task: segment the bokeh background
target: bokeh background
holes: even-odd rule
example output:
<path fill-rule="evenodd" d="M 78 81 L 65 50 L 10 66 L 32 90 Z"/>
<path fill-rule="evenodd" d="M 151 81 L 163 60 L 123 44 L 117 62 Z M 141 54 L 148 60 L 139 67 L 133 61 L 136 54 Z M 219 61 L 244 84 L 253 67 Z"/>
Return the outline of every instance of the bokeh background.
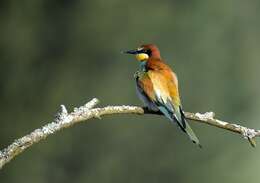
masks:
<path fill-rule="evenodd" d="M 0 149 L 4 148 L 15 139 L 22 136 L 52 120 L 60 104 L 64 104 L 71 110 L 95 97 L 101 100 L 100 106 L 124 104 L 142 105 L 135 93 L 133 74 L 138 68 L 138 64 L 132 56 L 120 54 L 120 51 L 134 48 L 144 43 L 156 43 L 159 47 L 163 57 L 178 74 L 183 105 L 186 111 L 197 112 L 214 111 L 220 119 L 236 122 L 251 127 L 260 129 L 260 86 L 259 82 L 260 56 L 260 1 L 228 0 L 211 1 L 205 0 L 190 1 L 182 0 L 143 1 L 139 0 L 124 1 L 120 0 L 28 0 L 24 1 L 14 0 L 1 0 L 0 5 L 0 116 Z M 237 135 L 217 128 L 190 122 L 204 147 L 200 149 L 195 146 L 174 126 L 161 116 L 148 115 L 144 116 L 126 115 L 105 117 L 101 120 L 94 119 L 62 131 L 31 147 L 4 167 L 0 174 L 0 183 L 33 183 L 60 182 L 64 183 L 107 182 L 176 182 L 180 183 L 195 182 L 205 183 L 256 182 L 260 179 L 260 168 L 259 147 L 252 149 L 248 142 Z"/>

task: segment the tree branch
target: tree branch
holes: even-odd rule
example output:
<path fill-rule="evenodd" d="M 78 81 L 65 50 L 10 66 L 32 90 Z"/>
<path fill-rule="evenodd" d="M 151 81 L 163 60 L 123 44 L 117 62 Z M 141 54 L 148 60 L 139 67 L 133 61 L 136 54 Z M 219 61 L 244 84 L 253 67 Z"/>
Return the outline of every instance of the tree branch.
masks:
<path fill-rule="evenodd" d="M 11 161 L 15 157 L 21 153 L 26 149 L 36 143 L 44 139 L 50 135 L 55 133 L 62 129 L 70 127 L 79 122 L 88 120 L 92 118 L 96 118 L 101 119 L 101 116 L 105 115 L 122 114 L 150 114 L 163 115 L 159 112 L 152 112 L 145 108 L 134 106 L 125 106 L 127 105 L 119 106 L 109 106 L 101 108 L 93 108 L 98 103 L 98 99 L 94 98 L 89 102 L 82 106 L 78 108 L 74 108 L 74 112 L 68 113 L 66 107 L 63 105 L 61 105 L 61 112 L 59 112 L 53 122 L 48 123 L 42 127 L 35 130 L 29 134 L 17 139 L 11 144 L 0 152 L 0 170 L 7 163 Z M 254 146 L 256 145 L 253 139 L 256 137 L 260 136 L 260 130 L 251 129 L 249 128 L 219 120 L 214 118 L 214 112 L 208 112 L 203 114 L 195 113 L 185 112 L 185 118 L 195 121 L 213 126 L 237 133 L 248 139 L 251 145 Z"/>

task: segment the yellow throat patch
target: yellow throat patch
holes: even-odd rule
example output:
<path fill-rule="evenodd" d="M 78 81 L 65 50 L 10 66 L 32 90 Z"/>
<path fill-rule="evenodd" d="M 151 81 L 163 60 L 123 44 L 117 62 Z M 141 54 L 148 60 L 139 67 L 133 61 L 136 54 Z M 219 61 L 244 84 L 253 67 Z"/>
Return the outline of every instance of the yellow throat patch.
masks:
<path fill-rule="evenodd" d="M 141 54 L 136 54 L 136 59 L 139 61 L 143 61 L 148 60 L 149 57 L 148 54 L 144 53 L 139 53 Z"/>

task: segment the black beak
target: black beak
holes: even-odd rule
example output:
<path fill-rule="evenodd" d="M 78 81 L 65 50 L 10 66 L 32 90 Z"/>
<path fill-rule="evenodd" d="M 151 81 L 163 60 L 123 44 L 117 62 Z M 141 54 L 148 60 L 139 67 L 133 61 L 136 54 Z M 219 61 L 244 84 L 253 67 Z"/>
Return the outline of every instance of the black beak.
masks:
<path fill-rule="evenodd" d="M 142 53 L 142 50 L 130 50 L 128 51 L 124 51 L 121 53 L 130 54 L 137 54 Z"/>

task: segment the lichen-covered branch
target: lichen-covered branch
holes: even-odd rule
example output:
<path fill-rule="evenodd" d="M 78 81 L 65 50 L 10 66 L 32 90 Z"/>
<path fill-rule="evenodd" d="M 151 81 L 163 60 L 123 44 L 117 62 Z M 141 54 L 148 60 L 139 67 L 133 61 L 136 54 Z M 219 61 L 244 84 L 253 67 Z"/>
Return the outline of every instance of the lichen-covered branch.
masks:
<path fill-rule="evenodd" d="M 119 106 L 109 106 L 101 108 L 93 108 L 98 104 L 98 99 L 94 98 L 89 102 L 79 108 L 75 108 L 73 112 L 69 113 L 64 105 L 61 105 L 61 112 L 59 112 L 53 122 L 51 122 L 40 128 L 35 130 L 29 134 L 16 140 L 6 148 L 0 151 L 0 169 L 7 163 L 13 159 L 16 156 L 21 153 L 26 149 L 36 143 L 40 141 L 62 129 L 70 127 L 79 122 L 85 121 L 92 118 L 96 118 L 101 119 L 101 116 L 107 115 L 122 114 L 156 114 L 161 115 L 161 112 L 151 112 L 145 108 L 134 106 L 125 106 L 127 105 Z M 251 129 L 249 128 L 219 120 L 214 118 L 214 112 L 208 112 L 203 114 L 195 113 L 185 112 L 185 118 L 195 121 L 213 126 L 231 131 L 240 134 L 244 138 L 248 139 L 252 146 L 255 146 L 254 137 L 260 136 L 260 130 Z"/>

